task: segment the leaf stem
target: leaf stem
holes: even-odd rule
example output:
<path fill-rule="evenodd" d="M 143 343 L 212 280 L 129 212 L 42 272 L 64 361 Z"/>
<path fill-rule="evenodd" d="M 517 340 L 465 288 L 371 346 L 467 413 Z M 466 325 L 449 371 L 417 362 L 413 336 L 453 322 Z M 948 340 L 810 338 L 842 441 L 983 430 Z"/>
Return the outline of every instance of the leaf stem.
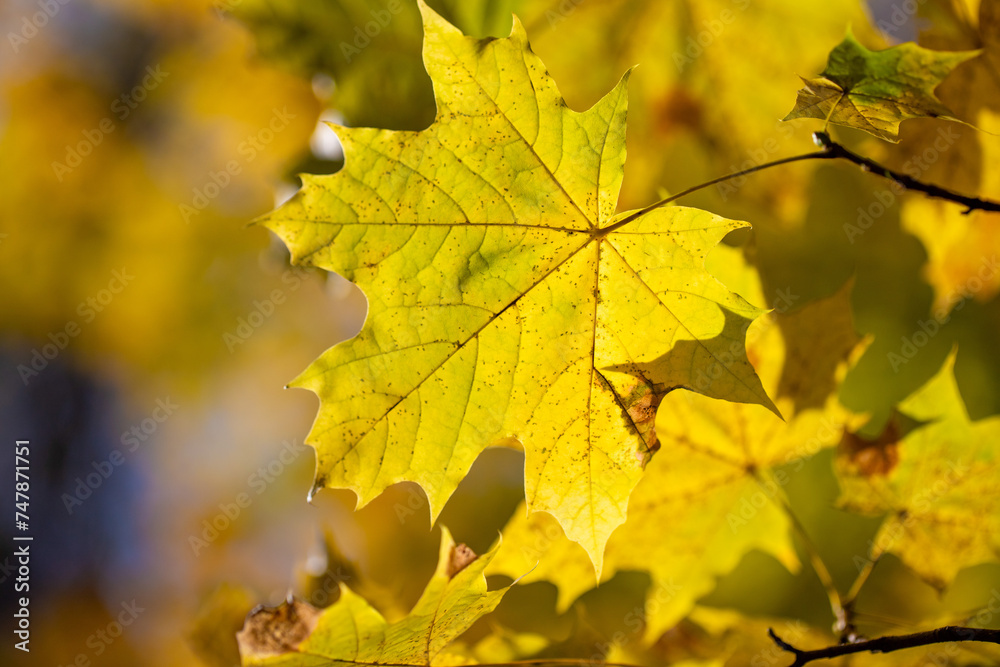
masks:
<path fill-rule="evenodd" d="M 776 645 L 795 656 L 795 661 L 788 667 L 801 667 L 813 661 L 832 658 L 850 654 L 866 652 L 877 653 L 886 653 L 904 649 L 943 643 L 966 641 L 973 641 L 1000 644 L 1000 630 L 954 626 L 946 626 L 932 630 L 906 635 L 888 636 L 812 650 L 801 650 L 783 640 L 770 628 L 769 635 Z"/>
<path fill-rule="evenodd" d="M 870 159 L 857 154 L 832 140 L 827 132 L 815 132 L 812 137 L 821 150 L 780 159 L 764 163 L 736 172 L 730 173 L 688 188 L 683 191 L 651 204 L 630 214 L 607 228 L 600 230 L 602 236 L 617 230 L 645 214 L 683 197 L 716 184 L 782 165 L 800 161 L 816 159 L 844 159 L 858 166 L 863 170 L 893 181 L 905 189 L 921 192 L 928 196 L 945 200 L 964 205 L 966 209 L 962 214 L 968 214 L 975 210 L 981 210 L 991 212 L 1000 212 L 1000 202 L 965 195 L 936 185 L 925 183 L 903 173 L 892 170 Z"/>
<path fill-rule="evenodd" d="M 792 509 L 782 488 L 778 488 L 774 496 L 774 500 L 790 520 L 793 530 L 801 542 L 815 572 L 827 595 L 832 612 L 836 620 L 835 627 L 842 636 L 846 636 L 851 630 L 851 622 L 849 608 L 840 594 L 830 572 L 822 558 L 818 549 L 809 536 L 805 528 Z"/>
<path fill-rule="evenodd" d="M 607 228 L 601 230 L 604 234 L 611 233 L 633 221 L 637 218 L 651 211 L 661 207 L 687 195 L 719 183 L 737 178 L 770 168 L 794 162 L 812 159 L 827 159 L 831 157 L 825 150 L 793 156 L 765 163 L 736 172 L 728 174 L 688 188 L 683 191 L 649 205 L 631 214 Z"/>
<path fill-rule="evenodd" d="M 876 564 L 881 557 L 882 553 L 878 552 L 876 553 L 870 553 L 865 564 L 854 581 L 850 589 L 844 597 L 843 602 L 846 608 L 850 609 L 855 602 L 863 586 L 871 575 Z"/>

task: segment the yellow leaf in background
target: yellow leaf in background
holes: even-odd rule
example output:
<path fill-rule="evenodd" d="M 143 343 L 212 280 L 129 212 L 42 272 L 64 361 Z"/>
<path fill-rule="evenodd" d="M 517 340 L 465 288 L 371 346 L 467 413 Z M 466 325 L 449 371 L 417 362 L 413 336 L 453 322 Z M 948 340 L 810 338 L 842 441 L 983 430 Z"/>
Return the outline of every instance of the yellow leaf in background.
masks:
<path fill-rule="evenodd" d="M 443 528 L 438 566 L 419 600 L 406 618 L 390 624 L 362 598 L 341 583 L 339 601 L 321 611 L 304 602 L 292 600 L 275 609 L 259 608 L 252 612 L 238 636 L 242 665 L 300 667 L 315 665 L 409 665 L 425 667 L 439 664 L 437 657 L 453 641 L 481 617 L 494 609 L 508 589 L 488 591 L 483 571 L 495 553 L 496 547 L 479 558 L 463 544 L 456 545 L 447 529 Z"/>
<path fill-rule="evenodd" d="M 953 371 L 956 354 L 953 350 L 936 376 L 898 406 L 901 414 L 922 423 L 896 442 L 890 439 L 877 445 L 884 453 L 873 466 L 871 456 L 860 458 L 843 448 L 837 460 L 842 492 L 839 502 L 846 509 L 868 515 L 887 515 L 873 542 L 869 558 L 874 560 L 884 553 L 893 553 L 925 581 L 940 589 L 948 585 L 963 567 L 1000 560 L 1000 509 L 994 497 L 998 475 L 998 440 L 1000 436 L 1000 417 L 971 422 L 956 384 Z"/>
<path fill-rule="evenodd" d="M 516 22 L 509 38 L 476 40 L 464 36 L 422 3 L 426 35 L 423 58 L 436 87 L 438 120 L 423 132 L 337 128 L 345 149 L 345 169 L 329 177 L 305 176 L 302 192 L 263 222 L 286 242 L 296 262 L 336 271 L 363 288 L 370 304 L 367 322 L 358 336 L 327 351 L 292 384 L 317 392 L 323 403 L 308 440 L 318 451 L 317 487 L 351 488 L 363 506 L 394 482 L 417 481 L 428 494 L 433 521 L 483 448 L 515 437 L 525 448 L 525 489 L 530 511 L 551 511 L 572 539 L 583 545 L 599 571 L 607 535 L 624 521 L 626 503 L 654 444 L 651 428 L 656 405 L 665 392 L 681 385 L 720 399 L 755 403 L 774 409 L 746 357 L 742 341 L 749 323 L 763 311 L 728 290 L 704 270 L 704 255 L 730 231 L 746 225 L 694 209 L 675 207 L 615 214 L 625 158 L 626 77 L 594 107 L 581 113 L 569 110 L 540 60 L 530 51 L 523 28 Z M 711 364 L 712 378 L 700 372 Z"/>
<path fill-rule="evenodd" d="M 934 49 L 951 51 L 981 48 L 980 54 L 957 69 L 936 91 L 942 101 L 960 117 L 975 123 L 983 132 L 964 126 L 943 127 L 939 124 L 914 121 L 902 134 L 904 142 L 890 153 L 894 166 L 910 176 L 965 194 L 990 199 L 1000 199 L 1000 156 L 1000 118 L 996 110 L 1000 104 L 1000 87 L 996 75 L 1000 57 L 1000 1 L 986 0 L 965 7 L 954 3 L 929 4 L 920 8 L 923 15 L 932 15 L 936 23 L 926 23 L 919 43 Z M 935 288 L 932 315 L 940 321 L 947 320 L 951 311 L 970 298 L 985 303 L 1000 291 L 1000 275 L 994 257 L 1000 257 L 1000 215 L 981 211 L 968 213 L 959 205 L 914 195 L 903 199 L 900 214 L 902 227 L 920 239 L 929 254 L 923 277 Z"/>
<path fill-rule="evenodd" d="M 850 319 L 849 285 L 831 298 L 811 304 L 792 314 L 771 314 L 755 323 L 748 332 L 748 351 L 764 383 L 789 421 L 785 422 L 760 406 L 724 402 L 683 391 L 674 391 L 662 400 L 655 420 L 660 447 L 629 500 L 628 521 L 611 536 L 605 555 L 604 580 L 623 570 L 649 572 L 653 582 L 646 601 L 646 640 L 653 641 L 689 612 L 696 600 L 713 589 L 717 578 L 732 570 L 751 548 L 768 552 L 792 569 L 798 565 L 789 536 L 789 520 L 782 507 L 783 487 L 802 463 L 784 468 L 837 443 L 844 425 L 853 422 L 836 401 L 834 392 L 845 374 L 848 359 L 857 356 L 859 345 Z M 527 517 L 521 510 L 504 530 L 504 544 L 490 571 L 515 576 L 538 564 L 522 581 L 550 580 L 558 587 L 560 610 L 592 586 L 585 578 L 588 562 L 583 551 L 563 537 L 554 521 L 542 513 Z M 821 405 L 796 410 L 794 398 L 777 393 L 780 382 L 806 387 L 812 382 L 829 389 Z M 812 340 L 812 349 L 788 356 L 782 333 L 790 330 L 801 341 Z M 829 385 L 816 368 L 837 366 Z"/>
<path fill-rule="evenodd" d="M 842 37 L 845 24 L 853 23 L 865 38 L 872 34 L 860 4 L 849 0 L 833 0 L 821 4 L 788 0 L 704 0 L 684 2 L 637 2 L 633 0 L 612 0 L 554 3 L 547 0 L 522 0 L 519 15 L 525 22 L 534 47 L 560 80 L 568 101 L 582 104 L 597 99 L 625 68 L 638 64 L 630 85 L 629 169 L 622 200 L 628 206 L 641 205 L 663 186 L 676 190 L 741 168 L 811 150 L 809 131 L 778 121 L 787 110 L 788 96 L 797 82 L 795 72 L 799 67 L 821 69 L 830 44 Z M 743 216 L 754 199 L 765 203 L 761 213 L 798 210 L 809 202 L 801 193 L 813 171 L 804 163 L 801 168 L 763 172 L 745 182 L 724 183 L 713 189 Z M 693 201 L 716 203 L 708 191 L 693 196 Z"/>

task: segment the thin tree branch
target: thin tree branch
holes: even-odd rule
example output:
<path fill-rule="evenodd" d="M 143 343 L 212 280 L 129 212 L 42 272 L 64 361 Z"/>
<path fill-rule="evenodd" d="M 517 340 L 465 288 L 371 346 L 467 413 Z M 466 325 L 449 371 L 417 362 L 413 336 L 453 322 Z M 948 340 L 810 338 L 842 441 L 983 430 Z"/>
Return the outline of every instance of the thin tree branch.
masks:
<path fill-rule="evenodd" d="M 737 178 L 770 168 L 794 162 L 812 159 L 828 159 L 834 157 L 824 150 L 780 159 L 765 163 L 736 172 L 725 175 L 686 189 L 681 192 L 651 204 L 635 212 L 603 230 L 604 234 L 610 233 L 626 225 L 641 216 L 687 195 L 719 183 Z"/>
<path fill-rule="evenodd" d="M 794 655 L 796 660 L 788 667 L 802 667 L 813 661 L 828 659 L 845 655 L 864 652 L 879 653 L 887 653 L 899 650 L 942 643 L 970 641 L 1000 644 L 1000 630 L 954 626 L 947 626 L 928 631 L 906 635 L 888 636 L 812 650 L 802 650 L 784 641 L 770 628 L 768 632 L 771 638 L 781 649 Z"/>
<path fill-rule="evenodd" d="M 812 137 L 821 150 L 764 163 L 736 172 L 724 175 L 703 183 L 687 188 L 681 192 L 644 207 L 601 231 L 602 236 L 613 232 L 649 212 L 690 194 L 719 183 L 785 164 L 812 159 L 843 159 L 859 166 L 864 170 L 894 181 L 904 189 L 921 192 L 930 197 L 942 199 L 963 205 L 967 208 L 962 214 L 968 214 L 975 210 L 981 210 L 991 212 L 1000 212 L 1000 202 L 968 196 L 931 184 L 925 183 L 905 174 L 890 169 L 868 158 L 859 155 L 833 141 L 826 132 L 815 132 Z"/>
<path fill-rule="evenodd" d="M 931 184 L 925 183 L 905 174 L 891 170 L 868 158 L 861 156 L 834 142 L 826 132 L 816 132 L 813 136 L 817 144 L 824 149 L 825 157 L 845 159 L 857 165 L 865 170 L 893 181 L 906 189 L 921 192 L 931 197 L 943 199 L 964 205 L 966 209 L 963 213 L 968 214 L 975 210 L 1000 212 L 1000 203 L 994 201 L 963 195 L 954 191 Z"/>

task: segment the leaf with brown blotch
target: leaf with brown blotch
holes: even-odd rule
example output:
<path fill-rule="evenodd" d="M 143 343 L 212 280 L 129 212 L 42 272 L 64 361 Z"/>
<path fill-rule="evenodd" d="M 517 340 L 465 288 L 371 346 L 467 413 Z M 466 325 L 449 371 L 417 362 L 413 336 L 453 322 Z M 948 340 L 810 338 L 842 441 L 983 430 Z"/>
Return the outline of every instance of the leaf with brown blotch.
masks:
<path fill-rule="evenodd" d="M 837 460 L 837 472 L 842 488 L 839 503 L 843 508 L 867 515 L 886 515 L 870 549 L 869 559 L 875 560 L 885 553 L 894 553 L 926 582 L 943 590 L 964 567 L 1000 560 L 1000 507 L 995 500 L 997 480 L 1000 475 L 1000 416 L 971 422 L 957 386 L 953 372 L 956 355 L 954 349 L 938 373 L 926 384 L 897 406 L 900 414 L 922 423 L 908 432 L 896 445 L 890 443 L 896 437 L 890 432 L 870 455 L 859 456 L 858 450 L 844 450 Z"/>
<path fill-rule="evenodd" d="M 292 599 L 274 609 L 260 608 L 251 613 L 238 637 L 242 662 L 245 667 L 334 667 L 373 667 L 386 664 L 425 667 L 437 664 L 436 658 L 480 617 L 493 610 L 508 588 L 488 592 L 483 571 L 492 559 L 497 546 L 479 558 L 466 545 L 456 545 L 447 529 L 443 528 L 438 566 L 422 595 L 408 616 L 390 625 L 369 603 L 341 583 L 340 600 L 322 611 L 304 602 Z"/>

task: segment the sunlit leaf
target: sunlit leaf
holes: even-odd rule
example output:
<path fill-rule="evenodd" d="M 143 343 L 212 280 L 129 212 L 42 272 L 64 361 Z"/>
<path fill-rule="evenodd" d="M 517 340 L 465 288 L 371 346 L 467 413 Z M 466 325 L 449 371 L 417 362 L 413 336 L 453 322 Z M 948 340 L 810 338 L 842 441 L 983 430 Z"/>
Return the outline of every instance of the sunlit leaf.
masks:
<path fill-rule="evenodd" d="M 920 117 L 933 117 L 953 119 L 952 114 L 934 95 L 934 90 L 957 65 L 976 56 L 976 52 L 936 52 L 908 43 L 880 51 L 872 51 L 860 44 L 849 31 L 847 36 L 830 54 L 827 66 L 818 78 L 803 79 L 805 87 L 799 91 L 795 107 L 784 119 L 814 118 L 863 130 L 888 141 L 897 141 L 900 121 Z"/>
<path fill-rule="evenodd" d="M 393 483 L 412 480 L 425 488 L 434 519 L 480 452 L 487 446 L 515 437 L 526 449 L 525 484 L 529 509 L 551 511 L 571 538 L 583 545 L 599 570 L 607 535 L 624 521 L 627 499 L 654 447 L 651 421 L 660 398 L 673 387 L 689 387 L 714 398 L 759 404 L 774 409 L 746 357 L 742 342 L 747 327 L 762 311 L 726 289 L 703 269 L 704 255 L 729 231 L 746 225 L 694 209 L 677 207 L 614 214 L 625 161 L 626 78 L 598 104 L 581 114 L 568 109 L 516 21 L 510 38 L 477 40 L 465 37 L 423 4 L 426 35 L 423 58 L 436 87 L 438 119 L 426 132 L 338 128 L 347 158 L 344 170 L 329 177 L 306 177 L 302 192 L 264 220 L 290 247 L 294 261 L 336 271 L 361 286 L 369 301 L 368 318 L 359 336 L 327 351 L 292 384 L 316 391 L 323 403 L 308 441 L 318 449 L 317 487 L 350 488 L 364 505 Z"/>

